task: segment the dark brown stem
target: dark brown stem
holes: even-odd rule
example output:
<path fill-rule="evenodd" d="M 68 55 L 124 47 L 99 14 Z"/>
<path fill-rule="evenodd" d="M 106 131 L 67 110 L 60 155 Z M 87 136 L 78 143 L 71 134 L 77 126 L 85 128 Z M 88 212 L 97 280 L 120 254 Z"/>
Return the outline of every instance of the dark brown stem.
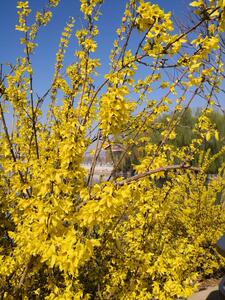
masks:
<path fill-rule="evenodd" d="M 179 165 L 172 165 L 164 167 L 161 167 L 154 170 L 150 170 L 143 173 L 138 174 L 131 177 L 115 184 L 118 186 L 122 186 L 122 185 L 130 183 L 134 181 L 138 181 L 143 178 L 160 172 L 173 170 L 184 169 L 188 169 L 196 172 L 200 172 L 200 168 L 189 166 L 191 165 L 186 165 L 183 164 Z"/>
<path fill-rule="evenodd" d="M 0 114 L 3 126 L 3 127 L 6 137 L 10 151 L 13 161 L 16 162 L 17 160 L 16 156 L 14 152 L 12 143 L 10 139 L 9 132 L 8 134 L 8 129 L 6 123 L 3 110 L 1 103 L 0 104 Z M 18 171 L 19 175 L 22 183 L 25 184 L 26 181 L 25 180 L 21 171 L 19 169 Z M 30 197 L 31 196 L 29 191 L 27 189 L 27 193 Z"/>
<path fill-rule="evenodd" d="M 190 33 L 196 29 L 209 18 L 209 16 L 213 14 L 213 13 L 219 9 L 219 7 L 216 7 L 211 13 L 206 16 L 200 21 L 191 28 L 179 36 L 173 41 L 169 43 L 164 47 L 163 52 L 164 54 L 168 52 L 166 51 L 175 43 Z"/>
<path fill-rule="evenodd" d="M 33 87 L 33 77 L 31 73 L 29 73 L 29 77 L 30 93 L 31 108 L 32 112 L 32 126 L 34 134 L 35 144 L 36 155 L 38 159 L 40 158 L 39 153 L 39 149 L 37 135 L 36 121 L 37 121 L 36 115 L 34 107 Z M 27 62 L 30 67 L 31 65 L 30 55 L 29 52 L 28 45 L 27 45 L 29 41 L 28 39 L 27 32 L 26 34 L 26 50 Z"/>

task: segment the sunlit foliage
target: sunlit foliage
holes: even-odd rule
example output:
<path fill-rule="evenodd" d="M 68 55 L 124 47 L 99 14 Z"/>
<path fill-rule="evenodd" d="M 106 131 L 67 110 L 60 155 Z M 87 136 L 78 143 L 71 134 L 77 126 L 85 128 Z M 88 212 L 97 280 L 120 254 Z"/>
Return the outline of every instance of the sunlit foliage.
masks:
<path fill-rule="evenodd" d="M 0 85 L 1 100 L 0 109 L 2 128 L 0 143 L 1 152 L 0 193 L 0 299 L 154 299 L 167 300 L 190 296 L 198 286 L 198 280 L 220 268 L 224 263 L 215 251 L 215 242 L 225 230 L 225 218 L 224 209 L 219 196 L 224 187 L 223 164 L 217 177 L 208 182 L 206 173 L 211 163 L 225 151 L 224 146 L 212 157 L 201 148 L 202 143 L 213 138 L 219 139 L 217 128 L 209 117 L 217 98 L 223 78 L 223 60 L 221 40 L 225 22 L 225 0 L 201 0 L 192 2 L 194 23 L 181 30 L 175 29 L 171 13 L 167 13 L 156 4 L 142 0 L 129 0 L 110 55 L 110 71 L 106 74 L 97 75 L 101 61 L 97 56 L 99 30 L 97 26 L 103 0 L 81 0 L 81 11 L 84 18 L 82 28 L 76 31 L 76 50 L 73 63 L 66 67 L 64 60 L 69 43 L 74 44 L 73 30 L 76 23 L 74 19 L 70 18 L 63 31 L 56 57 L 55 71 L 50 89 L 42 96 L 37 96 L 33 88 L 34 71 L 32 65 L 39 33 L 52 19 L 55 9 L 63 9 L 63 1 L 50 0 L 44 10 L 36 13 L 33 22 L 29 1 L 19 1 L 17 6 L 19 19 L 15 29 L 22 33 L 21 43 L 24 48 L 24 56 L 18 58 L 16 63 L 5 68 Z M 133 166 L 135 174 L 128 178 L 116 178 L 115 173 L 120 162 L 115 160 L 110 178 L 95 185 L 93 178 L 97 161 L 102 150 L 120 139 L 126 156 L 131 154 L 133 147 L 144 154 L 138 164 Z M 176 129 L 184 114 L 191 105 L 200 98 L 205 100 L 205 106 L 193 128 L 194 137 L 189 144 L 179 148 L 169 141 L 176 139 Z M 83 164 L 85 153 L 90 146 L 94 148 L 92 165 L 89 171 L 84 169 Z M 145 134 L 146 130 L 157 130 L 161 130 L 161 141 L 156 144 Z M 45 99 L 51 99 L 46 119 L 42 118 L 43 110 L 42 105 Z M 174 113 L 168 117 L 166 128 L 159 121 L 160 117 L 172 109 Z M 14 124 L 12 129 L 7 127 L 7 111 L 11 113 Z M 199 164 L 192 166 L 197 153 L 199 157 Z"/>

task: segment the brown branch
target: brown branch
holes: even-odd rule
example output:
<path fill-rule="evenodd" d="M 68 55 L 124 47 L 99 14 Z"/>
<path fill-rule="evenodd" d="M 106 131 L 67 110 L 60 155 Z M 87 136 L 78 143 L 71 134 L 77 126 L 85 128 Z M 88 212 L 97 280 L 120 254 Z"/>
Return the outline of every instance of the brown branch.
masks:
<path fill-rule="evenodd" d="M 29 271 L 33 264 L 35 258 L 32 255 L 31 258 L 30 258 L 28 263 L 27 264 L 24 269 L 18 285 L 15 289 L 15 295 L 16 299 L 20 299 L 21 289 L 23 286 L 26 279 L 26 277 Z"/>
<path fill-rule="evenodd" d="M 106 139 L 105 138 L 101 141 L 101 131 L 100 129 L 98 135 L 97 140 L 98 140 L 96 148 L 94 157 L 92 163 L 90 172 L 88 180 L 88 184 L 91 189 L 92 183 L 92 182 L 96 166 L 97 162 L 98 159 L 100 155 L 104 144 Z M 102 143 L 100 145 L 99 147 L 99 144 L 100 142 Z"/>
<path fill-rule="evenodd" d="M 35 145 L 36 155 L 38 159 L 40 158 L 39 153 L 39 149 L 37 135 L 36 120 L 37 122 L 35 107 L 34 109 L 34 104 L 33 87 L 33 77 L 31 73 L 29 73 L 29 77 L 30 93 L 31 108 L 32 112 L 32 126 L 34 134 Z M 26 34 L 26 56 L 28 65 L 31 67 L 30 52 L 29 54 L 28 44 L 29 40 L 28 39 L 27 32 Z"/>
<path fill-rule="evenodd" d="M 116 182 L 115 185 L 116 187 L 120 187 L 126 184 L 129 184 L 133 182 L 136 182 L 148 176 L 161 172 L 163 172 L 175 170 L 190 170 L 196 172 L 200 172 L 201 170 L 201 168 L 195 167 L 185 164 L 180 164 L 182 165 L 172 165 L 164 167 L 156 168 L 158 169 L 151 170 L 138 174 L 119 182 Z M 78 211 L 88 203 L 88 201 L 84 201 L 75 209 Z M 94 197 L 95 196 L 91 196 L 92 201 Z"/>
<path fill-rule="evenodd" d="M 129 43 L 133 29 L 134 29 L 134 24 L 131 24 L 130 29 L 129 27 L 129 32 L 128 32 L 126 40 L 122 50 L 119 59 L 118 57 L 118 62 L 119 62 L 121 58 L 122 62 L 122 66 L 124 63 L 125 53 Z"/>
<path fill-rule="evenodd" d="M 141 179 L 151 175 L 154 174 L 164 171 L 164 172 L 166 171 L 182 169 L 188 169 L 193 171 L 200 172 L 200 168 L 196 167 L 193 167 L 189 165 L 182 164 L 180 165 L 172 165 L 164 167 L 161 167 L 154 170 L 150 170 L 143 173 L 138 174 L 124 180 L 116 183 L 117 186 L 121 186 L 125 184 L 130 183 L 134 181 L 138 181 Z"/>
<path fill-rule="evenodd" d="M 12 158 L 14 162 L 17 162 L 17 159 L 13 149 L 13 145 L 10 138 L 8 131 L 3 110 L 1 103 L 0 104 L 0 114 L 3 126 L 4 131 L 6 136 L 7 141 L 10 151 Z M 19 169 L 18 172 L 18 173 L 20 177 L 22 183 L 25 184 L 26 182 L 22 173 Z M 31 194 L 27 188 L 26 191 L 29 197 L 31 196 Z"/>
<path fill-rule="evenodd" d="M 11 142 L 8 130 L 5 119 L 3 109 L 1 103 L 0 104 L 0 113 L 3 126 L 4 131 L 6 136 L 7 142 L 10 149 L 10 152 L 14 162 L 16 162 L 16 158 L 13 148 L 12 142 Z"/>
<path fill-rule="evenodd" d="M 175 43 L 190 33 L 196 29 L 209 18 L 210 14 L 211 15 L 219 9 L 219 7 L 216 7 L 212 12 L 208 14 L 200 21 L 191 28 L 179 36 L 173 41 L 169 43 L 164 47 L 163 52 L 164 54 L 168 52 L 166 51 Z"/>

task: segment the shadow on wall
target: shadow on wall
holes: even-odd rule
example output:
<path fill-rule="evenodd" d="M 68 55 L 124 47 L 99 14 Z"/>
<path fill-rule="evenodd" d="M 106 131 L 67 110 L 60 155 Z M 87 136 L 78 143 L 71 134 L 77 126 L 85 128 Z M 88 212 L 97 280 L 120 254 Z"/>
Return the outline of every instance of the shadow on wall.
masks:
<path fill-rule="evenodd" d="M 214 291 L 212 292 L 211 292 L 205 300 L 222 300 L 222 298 L 220 298 L 219 291 Z"/>

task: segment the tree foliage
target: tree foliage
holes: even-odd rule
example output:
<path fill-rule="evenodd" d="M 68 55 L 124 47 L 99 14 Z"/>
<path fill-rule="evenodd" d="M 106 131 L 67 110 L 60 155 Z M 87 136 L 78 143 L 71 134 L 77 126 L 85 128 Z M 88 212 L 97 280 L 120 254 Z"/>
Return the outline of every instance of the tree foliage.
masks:
<path fill-rule="evenodd" d="M 183 147 L 187 147 L 197 136 L 197 134 L 194 130 L 195 125 L 198 121 L 198 119 L 201 115 L 201 110 L 198 108 L 194 114 L 190 108 L 185 111 L 186 112 L 182 111 L 177 114 L 176 119 L 178 119 L 182 113 L 182 117 L 177 126 L 176 126 L 174 139 L 171 140 L 170 143 L 180 149 Z M 201 149 L 204 150 L 204 155 L 208 155 L 213 156 L 222 150 L 224 146 L 225 138 L 225 118 L 224 114 L 216 110 L 212 110 L 208 116 L 210 121 L 214 124 L 216 132 L 216 136 L 212 138 L 204 140 L 201 146 Z M 159 122 L 163 124 L 160 129 L 157 128 L 153 133 L 150 129 L 150 133 L 146 132 L 145 135 L 151 134 L 151 141 L 156 144 L 160 143 L 162 136 L 163 128 L 166 128 L 168 124 L 168 120 L 167 119 L 172 117 L 173 113 L 174 112 L 168 113 L 160 117 Z M 225 160 L 225 156 L 223 153 L 213 161 L 207 169 L 207 173 L 212 174 L 217 174 L 221 166 Z M 136 160 L 138 162 L 141 158 L 143 156 L 143 152 L 137 153 L 132 151 L 131 157 L 127 163 L 127 167 L 132 168 L 131 163 Z M 198 165 L 200 157 L 198 152 L 195 158 L 192 162 L 194 165 Z"/>
<path fill-rule="evenodd" d="M 224 186 L 223 163 L 217 177 L 207 184 L 206 173 L 211 163 L 224 152 L 225 147 L 210 157 L 201 146 L 205 140 L 209 141 L 218 135 L 215 125 L 209 117 L 223 80 L 223 68 L 222 41 L 225 22 L 225 2 L 221 0 L 199 0 L 191 3 L 196 19 L 195 25 L 187 25 L 183 31 L 175 30 L 171 15 L 155 4 L 142 0 L 127 0 L 126 9 L 111 52 L 109 73 L 99 76 L 102 82 L 98 87 L 96 80 L 100 59 L 96 58 L 98 29 L 97 25 L 103 0 L 81 0 L 81 9 L 84 19 L 82 28 L 76 31 L 77 47 L 73 63 L 65 67 L 64 60 L 76 20 L 70 18 L 62 34 L 56 56 L 55 72 L 50 89 L 42 96 L 36 96 L 33 86 L 34 73 L 32 62 L 40 30 L 50 22 L 55 8 L 59 5 L 59 0 L 50 0 L 44 10 L 36 13 L 35 21 L 30 18 L 31 10 L 28 1 L 19 1 L 17 6 L 19 19 L 16 28 L 22 35 L 21 42 L 24 48 L 24 56 L 18 58 L 16 63 L 5 68 L 2 74 L 0 89 L 1 96 L 0 111 L 2 126 L 1 138 L 0 207 L 1 224 L 0 233 L 0 294 L 2 299 L 173 299 L 189 296 L 197 287 L 199 279 L 212 273 L 224 263 L 213 247 L 225 228 L 224 206 L 215 203 Z M 109 179 L 94 185 L 93 177 L 98 157 L 106 145 L 112 145 L 116 139 L 122 139 L 125 155 L 130 155 L 133 147 L 144 154 L 139 163 L 134 166 L 135 173 L 132 177 L 112 179 L 119 164 L 118 160 Z M 176 138 L 176 130 L 190 105 L 200 97 L 205 99 L 205 106 L 193 127 L 194 137 L 189 143 L 179 148 L 170 142 Z M 82 165 L 85 153 L 94 142 L 95 147 L 91 169 L 87 172 Z M 157 144 L 144 134 L 149 128 L 153 132 L 161 129 L 161 140 Z M 166 125 L 158 119 L 169 109 L 175 107 L 173 115 L 169 116 Z M 51 99 L 46 120 L 42 117 L 43 111 L 42 104 L 47 99 Z M 7 110 L 13 114 L 14 126 L 12 132 L 7 126 Z M 156 180 L 167 177 L 163 186 L 159 187 Z M 200 158 L 198 165 L 192 166 L 197 154 Z M 135 36 L 136 45 L 131 47 L 131 36 Z M 153 92 L 159 89 L 161 97 Z"/>

